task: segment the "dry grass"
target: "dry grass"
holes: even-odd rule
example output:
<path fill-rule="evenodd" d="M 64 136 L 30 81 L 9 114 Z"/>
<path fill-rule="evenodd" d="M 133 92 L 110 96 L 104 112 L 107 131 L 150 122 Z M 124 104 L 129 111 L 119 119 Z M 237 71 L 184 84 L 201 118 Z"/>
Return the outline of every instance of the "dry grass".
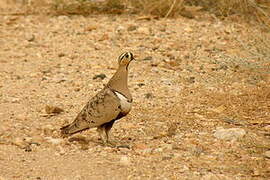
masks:
<path fill-rule="evenodd" d="M 101 13 L 115 13 L 119 14 L 124 13 L 130 13 L 145 14 L 152 15 L 160 17 L 173 17 L 181 15 L 191 14 L 193 12 L 189 12 L 186 7 L 191 6 L 201 6 L 205 10 L 215 14 L 215 15 L 223 17 L 227 17 L 233 15 L 239 15 L 244 17 L 248 19 L 255 19 L 265 24 L 269 25 L 270 13 L 270 4 L 268 1 L 248 0 L 217 0 L 219 1 L 205 0 L 201 1 L 195 0 L 190 1 L 184 0 L 140 0 L 136 1 L 128 0 L 108 0 L 100 3 L 91 1 L 79 0 L 69 0 L 68 3 L 63 0 L 58 0 L 52 3 L 59 8 L 55 8 L 57 13 L 69 13 L 86 14 L 90 14 L 94 12 Z M 187 15 L 188 17 L 192 17 L 192 15 Z"/>
<path fill-rule="evenodd" d="M 169 17 L 176 16 L 183 7 L 184 0 L 158 0 L 160 1 L 150 0 L 151 1 L 145 0 L 134 1 L 126 0 L 118 0 L 96 1 L 74 0 L 59 0 L 52 2 L 52 11 L 58 14 L 84 14 L 84 15 L 96 13 L 113 14 L 121 14 L 125 13 L 132 14 L 136 13 L 137 14 L 144 14 L 153 15 L 161 17 Z"/>
<path fill-rule="evenodd" d="M 16 0 L 11 1 L 5 0 L 6 4 L 11 2 L 25 6 L 24 7 L 24 13 L 41 13 L 40 8 L 42 9 L 47 8 L 47 13 L 60 15 L 63 14 L 78 14 L 87 15 L 95 13 L 114 14 L 121 14 L 125 13 L 130 14 L 140 14 L 153 15 L 159 17 L 175 17 L 181 15 L 187 17 L 193 17 L 194 7 L 197 7 L 195 11 L 200 10 L 207 11 L 221 17 L 226 17 L 234 15 L 244 17 L 247 19 L 255 19 L 269 26 L 270 12 L 270 2 L 267 0 L 219 0 L 215 1 L 209 0 L 193 0 L 189 1 L 185 0 L 140 0 L 136 1 L 130 0 L 49 0 L 44 0 L 34 1 L 26 0 L 22 1 Z"/>
<path fill-rule="evenodd" d="M 165 17 L 172 17 L 178 15 L 182 11 L 184 6 L 183 7 L 184 0 L 161 0 L 157 1 L 153 0 L 147 1 L 149 0 L 139 0 L 138 2 L 130 1 L 132 6 L 135 8 L 138 13 L 156 15 L 154 16 Z"/>

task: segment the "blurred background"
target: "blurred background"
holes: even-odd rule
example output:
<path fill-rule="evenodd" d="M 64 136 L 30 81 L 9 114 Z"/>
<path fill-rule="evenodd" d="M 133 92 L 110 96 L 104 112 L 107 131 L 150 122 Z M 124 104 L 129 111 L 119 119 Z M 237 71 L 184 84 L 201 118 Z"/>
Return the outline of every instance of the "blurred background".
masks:
<path fill-rule="evenodd" d="M 2 13 L 34 14 L 44 13 L 57 15 L 64 14 L 80 14 L 84 15 L 97 14 L 137 14 L 152 15 L 158 17 L 175 17 L 182 16 L 191 18 L 200 12 L 208 12 L 220 18 L 231 17 L 231 18 L 242 17 L 249 21 L 254 20 L 269 26 L 270 2 L 267 0 L 215 0 L 217 1 L 209 0 L 136 0 L 138 1 L 130 0 L 0 0 Z"/>

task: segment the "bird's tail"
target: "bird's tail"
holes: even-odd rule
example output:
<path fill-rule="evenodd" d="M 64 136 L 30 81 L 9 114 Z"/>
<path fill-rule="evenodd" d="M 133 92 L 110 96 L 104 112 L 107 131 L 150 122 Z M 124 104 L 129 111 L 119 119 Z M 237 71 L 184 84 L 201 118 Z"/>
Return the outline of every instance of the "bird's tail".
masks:
<path fill-rule="evenodd" d="M 66 137 L 79 132 L 89 129 L 89 126 L 87 122 L 86 122 L 75 121 L 73 122 L 72 123 L 61 128 L 60 127 L 61 133 L 61 135 L 64 137 Z"/>

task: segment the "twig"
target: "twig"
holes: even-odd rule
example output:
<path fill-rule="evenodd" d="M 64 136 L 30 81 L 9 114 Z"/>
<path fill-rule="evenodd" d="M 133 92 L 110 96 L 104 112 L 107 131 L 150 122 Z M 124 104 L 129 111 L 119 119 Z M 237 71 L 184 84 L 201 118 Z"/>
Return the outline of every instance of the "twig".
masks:
<path fill-rule="evenodd" d="M 169 16 L 173 9 L 176 3 L 176 0 L 174 0 L 174 1 L 169 10 L 165 16 L 166 19 L 168 16 Z"/>

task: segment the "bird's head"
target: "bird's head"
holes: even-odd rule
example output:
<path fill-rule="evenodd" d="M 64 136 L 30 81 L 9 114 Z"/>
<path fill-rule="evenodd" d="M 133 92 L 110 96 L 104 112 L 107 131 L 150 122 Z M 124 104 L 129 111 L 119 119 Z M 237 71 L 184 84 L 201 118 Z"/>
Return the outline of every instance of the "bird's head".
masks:
<path fill-rule="evenodd" d="M 132 53 L 130 52 L 125 52 L 121 54 L 118 59 L 119 66 L 128 66 L 131 61 L 134 60 L 134 57 Z"/>

